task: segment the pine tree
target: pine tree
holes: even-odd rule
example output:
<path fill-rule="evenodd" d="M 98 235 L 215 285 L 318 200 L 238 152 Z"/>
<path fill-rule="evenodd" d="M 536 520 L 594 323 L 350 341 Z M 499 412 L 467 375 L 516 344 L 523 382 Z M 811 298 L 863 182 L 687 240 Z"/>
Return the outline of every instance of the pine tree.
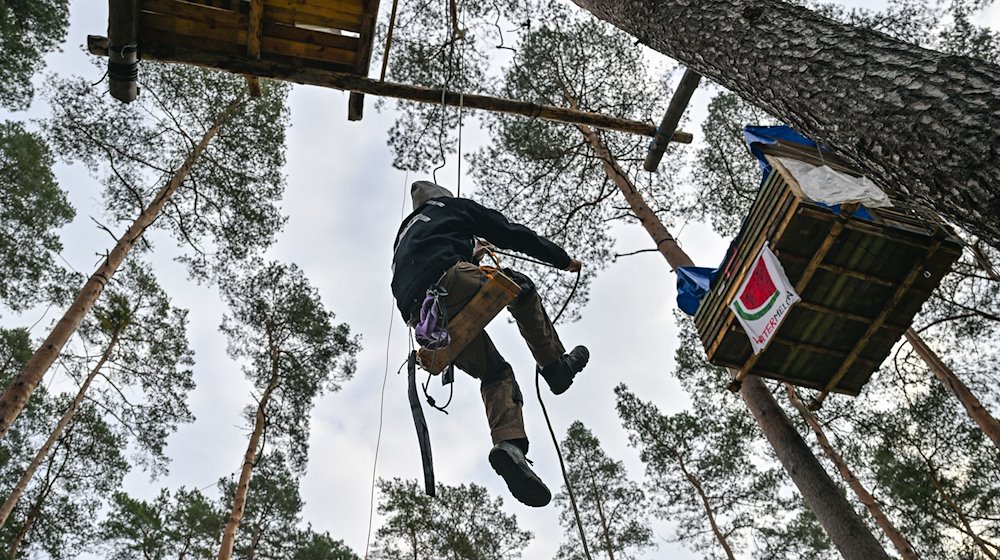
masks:
<path fill-rule="evenodd" d="M 238 529 L 246 511 L 252 474 L 265 433 L 267 442 L 286 456 L 292 472 L 301 473 L 305 469 L 309 429 L 309 415 L 315 398 L 325 392 L 339 390 L 339 384 L 352 376 L 359 345 L 345 324 L 333 324 L 334 314 L 323 307 L 317 290 L 310 285 L 301 270 L 293 265 L 253 262 L 237 273 L 221 281 L 223 296 L 230 309 L 220 328 L 229 338 L 228 352 L 234 359 L 243 361 L 243 370 L 258 392 L 255 396 L 256 405 L 246 408 L 247 418 L 253 426 L 239 477 L 233 495 L 230 515 L 224 531 L 218 558 L 224 560 L 232 557 Z"/>
<path fill-rule="evenodd" d="M 0 50 L 4 55 L 0 60 L 0 107 L 12 109 L 26 109 L 32 100 L 34 92 L 31 79 L 44 65 L 44 55 L 58 48 L 65 36 L 69 22 L 69 0 L 37 0 L 29 2 L 4 2 L 0 7 Z"/>
<path fill-rule="evenodd" d="M 383 559 L 408 558 L 430 560 L 498 560 L 520 557 L 522 551 L 532 538 L 531 532 L 521 529 L 515 516 L 502 513 L 502 498 L 492 498 L 485 488 L 474 484 L 454 486 L 438 485 L 436 499 L 426 496 L 416 480 L 390 480 L 379 479 L 378 485 L 381 496 L 378 507 L 379 514 L 387 517 L 384 525 L 377 530 L 373 545 L 374 557 Z"/>
<path fill-rule="evenodd" d="M 62 248 L 56 230 L 73 219 L 74 211 L 56 182 L 52 169 L 54 158 L 40 135 L 29 132 L 19 122 L 0 122 L 0 268 L 4 273 L 4 281 L 0 283 L 0 302 L 16 313 L 50 297 L 52 290 L 65 280 L 53 258 Z"/>
<path fill-rule="evenodd" d="M 169 299 L 143 264 L 131 260 L 95 305 L 93 317 L 82 325 L 80 332 L 85 343 L 96 348 L 96 361 L 86 355 L 64 359 L 66 369 L 79 375 L 79 388 L 14 488 L 0 507 L 0 526 L 5 521 L 47 455 L 73 421 L 85 399 L 95 402 L 107 413 L 108 421 L 130 434 L 139 451 L 138 459 L 155 473 L 164 470 L 167 459 L 164 452 L 167 437 L 177 429 L 179 423 L 194 421 L 186 402 L 187 394 L 194 386 L 190 367 L 193 362 L 186 335 L 186 311 L 172 308 Z"/>
<path fill-rule="evenodd" d="M 54 149 L 69 158 L 77 158 L 104 179 L 106 204 L 112 217 L 130 225 L 83 287 L 19 376 L 0 394 L 0 437 L 4 435 L 36 387 L 130 252 L 137 246 L 148 246 L 147 228 L 164 227 L 193 252 L 184 258 L 195 278 L 209 278 L 212 266 L 242 260 L 270 245 L 283 222 L 275 203 L 283 193 L 284 132 L 288 121 L 284 102 L 288 86 L 268 83 L 261 98 L 247 99 L 245 81 L 238 77 L 191 67 L 149 64 L 144 68 L 141 101 L 124 106 L 99 92 L 83 79 L 52 80 L 50 104 L 55 113 L 45 126 Z"/>
<path fill-rule="evenodd" d="M 653 534 L 648 521 L 648 506 L 645 494 L 637 483 L 629 479 L 623 463 L 605 455 L 598 439 L 578 420 L 571 424 L 561 445 L 567 465 L 568 482 L 573 488 L 589 545 L 594 555 L 600 554 L 611 560 L 624 560 L 635 557 L 640 551 L 653 546 Z M 560 546 L 557 558 L 571 560 L 585 559 L 574 514 L 566 491 L 556 495 L 556 502 L 561 508 L 560 517 L 568 542 Z"/>

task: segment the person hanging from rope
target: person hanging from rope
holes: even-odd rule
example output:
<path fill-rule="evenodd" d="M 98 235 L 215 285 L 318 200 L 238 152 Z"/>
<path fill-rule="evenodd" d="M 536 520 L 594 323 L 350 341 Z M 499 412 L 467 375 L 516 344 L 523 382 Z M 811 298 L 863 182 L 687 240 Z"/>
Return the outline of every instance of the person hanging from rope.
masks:
<path fill-rule="evenodd" d="M 476 238 L 481 238 L 500 248 L 515 250 L 570 272 L 580 272 L 581 264 L 557 245 L 524 226 L 511 222 L 501 213 L 464 198 L 455 198 L 448 189 L 428 181 L 417 181 L 411 185 L 413 212 L 403 220 L 394 242 L 392 291 L 404 320 L 413 327 L 419 319 L 420 308 L 429 289 L 437 290 L 448 316 L 454 316 L 470 301 L 487 279 L 475 262 Z M 522 416 L 523 398 L 511 367 L 500 354 L 487 334 L 482 331 L 453 362 L 456 366 L 481 382 L 481 392 L 494 446 L 488 456 L 491 466 L 505 481 L 513 496 L 526 505 L 540 507 L 549 503 L 552 493 L 529 466 L 526 458 L 528 443 Z M 503 269 L 522 288 L 519 296 L 508 307 L 537 364 L 537 370 L 555 395 L 564 393 L 589 360 L 589 351 L 582 345 L 567 353 L 542 305 L 534 284 L 526 275 L 510 269 Z"/>

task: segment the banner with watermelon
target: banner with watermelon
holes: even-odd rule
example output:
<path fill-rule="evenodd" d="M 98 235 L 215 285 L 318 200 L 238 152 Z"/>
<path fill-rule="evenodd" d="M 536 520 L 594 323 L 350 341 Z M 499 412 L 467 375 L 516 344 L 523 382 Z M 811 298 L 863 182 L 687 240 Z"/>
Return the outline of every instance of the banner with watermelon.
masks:
<path fill-rule="evenodd" d="M 765 242 L 730 306 L 750 339 L 755 355 L 763 350 L 775 334 L 794 303 L 799 302 L 800 298 L 787 278 L 782 266 Z"/>

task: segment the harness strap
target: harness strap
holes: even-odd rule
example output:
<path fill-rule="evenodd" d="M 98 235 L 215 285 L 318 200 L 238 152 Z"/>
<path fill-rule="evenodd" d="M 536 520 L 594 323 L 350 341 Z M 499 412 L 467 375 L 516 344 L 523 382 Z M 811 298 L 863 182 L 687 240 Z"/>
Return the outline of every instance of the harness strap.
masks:
<path fill-rule="evenodd" d="M 436 495 L 432 453 L 429 435 L 429 431 L 416 388 L 416 351 L 412 350 L 407 359 L 408 382 L 408 398 L 417 434 L 421 455 L 424 477 L 425 491 L 428 496 L 435 497 Z"/>

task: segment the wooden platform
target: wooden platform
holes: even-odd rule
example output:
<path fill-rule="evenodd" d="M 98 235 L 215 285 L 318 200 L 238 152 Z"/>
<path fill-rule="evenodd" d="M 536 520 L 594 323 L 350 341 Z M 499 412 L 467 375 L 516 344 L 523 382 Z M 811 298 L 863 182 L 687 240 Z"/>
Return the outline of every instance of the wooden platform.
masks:
<path fill-rule="evenodd" d="M 451 337 L 451 344 L 446 348 L 435 350 L 421 348 L 417 353 L 421 367 L 434 374 L 438 374 L 446 368 L 465 348 L 496 316 L 499 312 L 516 298 L 522 289 L 515 282 L 501 272 L 493 272 L 491 277 L 461 311 L 449 320 L 448 330 Z"/>
<path fill-rule="evenodd" d="M 804 198 L 795 180 L 774 156 L 787 155 L 809 160 L 793 148 L 780 146 L 764 149 L 773 169 L 752 206 L 745 225 L 734 243 L 734 249 L 711 291 L 703 299 L 694 320 L 711 363 L 821 391 L 857 395 L 906 330 L 921 307 L 961 253 L 960 243 L 935 214 L 894 200 L 895 208 L 869 210 L 875 222 L 835 213 Z M 754 356 L 749 340 L 728 307 L 754 258 L 767 240 L 803 301 L 794 306 L 769 347 Z M 839 171 L 848 170 L 833 157 L 823 161 Z"/>
<path fill-rule="evenodd" d="M 141 57 L 178 62 L 216 61 L 221 57 L 236 59 L 245 58 L 276 63 L 285 66 L 322 69 L 367 76 L 372 49 L 378 0 L 139 0 L 138 40 Z"/>

